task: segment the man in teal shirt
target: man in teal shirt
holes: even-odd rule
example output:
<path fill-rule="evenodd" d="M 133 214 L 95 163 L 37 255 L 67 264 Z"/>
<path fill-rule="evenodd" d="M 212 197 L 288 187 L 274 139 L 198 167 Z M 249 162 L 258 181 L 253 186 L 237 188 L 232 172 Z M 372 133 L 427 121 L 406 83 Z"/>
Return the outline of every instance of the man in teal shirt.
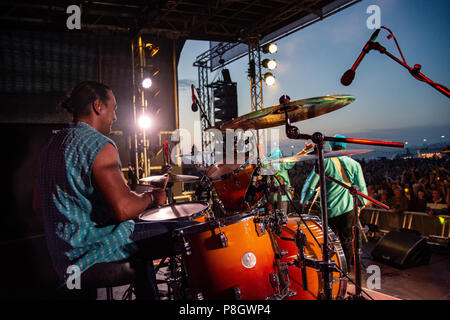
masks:
<path fill-rule="evenodd" d="M 352 243 L 352 229 L 354 217 L 353 206 L 353 199 L 348 190 L 341 186 L 326 179 L 328 221 L 330 227 L 338 236 L 343 246 L 345 255 L 349 266 L 353 264 Z M 327 158 L 324 161 L 325 174 L 350 186 L 357 186 L 360 192 L 367 195 L 367 189 L 360 163 L 346 156 L 341 157 Z M 301 203 L 307 204 L 314 194 L 319 178 L 318 174 L 313 170 L 308 177 L 302 189 L 301 196 Z M 336 142 L 329 142 L 332 151 L 342 150 L 346 148 L 346 143 Z M 359 198 L 364 206 L 367 200 L 359 196 Z M 341 135 L 335 135 L 335 137 L 346 138 Z"/>
<path fill-rule="evenodd" d="M 290 192 L 291 185 L 288 170 L 294 168 L 295 162 L 288 162 L 284 163 L 274 163 L 270 165 L 265 164 L 264 166 L 269 167 L 269 168 L 275 176 L 274 183 L 277 186 L 284 188 L 285 192 L 280 189 L 281 195 L 281 202 L 279 201 L 278 192 L 274 192 L 272 200 L 276 205 L 276 208 L 281 210 L 287 213 L 289 201 L 288 197 L 286 196 L 286 192 Z M 283 157 L 281 150 L 277 147 L 273 149 L 268 158 L 266 158 L 263 162 L 275 160 L 279 159 Z"/>

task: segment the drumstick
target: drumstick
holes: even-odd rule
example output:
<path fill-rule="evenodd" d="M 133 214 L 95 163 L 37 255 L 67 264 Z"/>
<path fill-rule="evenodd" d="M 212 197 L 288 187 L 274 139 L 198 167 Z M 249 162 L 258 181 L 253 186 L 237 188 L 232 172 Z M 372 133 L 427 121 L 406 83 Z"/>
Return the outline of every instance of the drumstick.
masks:
<path fill-rule="evenodd" d="M 170 176 L 168 173 L 162 189 L 165 190 L 169 180 Z"/>

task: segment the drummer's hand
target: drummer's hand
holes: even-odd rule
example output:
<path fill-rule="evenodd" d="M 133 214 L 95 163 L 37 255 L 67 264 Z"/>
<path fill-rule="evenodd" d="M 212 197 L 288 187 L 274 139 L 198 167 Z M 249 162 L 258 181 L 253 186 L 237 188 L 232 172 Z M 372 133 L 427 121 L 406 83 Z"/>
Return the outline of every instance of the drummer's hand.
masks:
<path fill-rule="evenodd" d="M 152 193 L 154 197 L 154 203 L 152 203 L 152 206 L 161 206 L 165 204 L 167 199 L 166 193 L 164 189 L 158 188 L 152 190 Z"/>

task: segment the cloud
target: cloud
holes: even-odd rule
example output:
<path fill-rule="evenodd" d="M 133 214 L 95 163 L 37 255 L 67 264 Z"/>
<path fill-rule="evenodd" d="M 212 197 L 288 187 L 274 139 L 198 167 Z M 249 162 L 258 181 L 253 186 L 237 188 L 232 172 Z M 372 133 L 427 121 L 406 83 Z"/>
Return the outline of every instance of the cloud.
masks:
<path fill-rule="evenodd" d="M 197 83 L 197 80 L 187 79 L 179 79 L 178 82 L 179 90 L 183 90 L 190 89 L 191 85 Z"/>

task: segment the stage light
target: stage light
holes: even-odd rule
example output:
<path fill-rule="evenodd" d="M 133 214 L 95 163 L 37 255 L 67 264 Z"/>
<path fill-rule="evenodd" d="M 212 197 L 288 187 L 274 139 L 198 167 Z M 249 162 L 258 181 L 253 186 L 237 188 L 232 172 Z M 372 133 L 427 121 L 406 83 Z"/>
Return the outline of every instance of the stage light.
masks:
<path fill-rule="evenodd" d="M 275 60 L 271 59 L 264 59 L 262 62 L 262 64 L 264 67 L 270 69 L 268 70 L 272 70 L 276 68 L 277 64 Z"/>
<path fill-rule="evenodd" d="M 275 78 L 272 73 L 269 72 L 264 75 L 264 79 L 265 83 L 269 86 L 271 86 L 275 84 Z"/>
<path fill-rule="evenodd" d="M 148 78 L 144 78 L 142 82 L 142 87 L 146 89 L 150 88 L 152 84 L 152 80 L 151 79 L 147 77 Z"/>
<path fill-rule="evenodd" d="M 149 43 L 148 42 L 145 46 L 146 49 L 149 50 L 150 56 L 152 57 L 158 53 L 160 48 L 158 48 L 160 47 L 153 44 Z"/>
<path fill-rule="evenodd" d="M 138 123 L 139 127 L 143 129 L 147 129 L 151 126 L 152 122 L 150 118 L 146 115 L 141 115 L 138 120 Z"/>
<path fill-rule="evenodd" d="M 269 43 L 267 44 L 262 47 L 262 51 L 265 53 L 269 53 L 272 54 L 277 52 L 278 48 L 276 44 L 274 43 Z"/>

